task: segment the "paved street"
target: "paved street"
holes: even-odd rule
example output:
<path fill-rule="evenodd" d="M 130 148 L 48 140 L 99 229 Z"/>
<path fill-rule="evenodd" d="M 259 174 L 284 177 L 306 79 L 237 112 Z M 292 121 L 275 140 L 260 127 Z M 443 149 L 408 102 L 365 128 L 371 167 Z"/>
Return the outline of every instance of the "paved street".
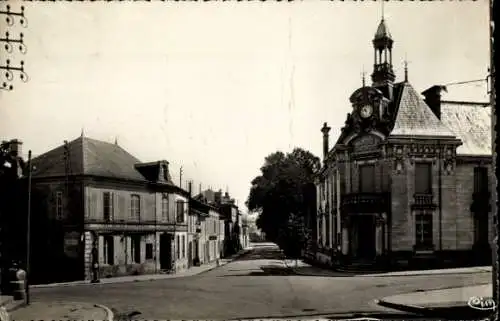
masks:
<path fill-rule="evenodd" d="M 140 319 L 220 319 L 319 316 L 331 316 L 359 312 L 397 312 L 374 305 L 373 300 L 392 295 L 426 289 L 438 289 L 468 285 L 486 284 L 491 281 L 491 273 L 375 277 L 371 276 L 355 277 L 350 276 L 328 277 L 288 275 L 279 275 L 284 265 L 276 246 L 267 245 L 257 247 L 234 262 L 199 275 L 181 278 L 118 284 L 100 284 L 89 286 L 77 286 L 32 289 L 32 300 L 45 302 L 59 300 L 100 303 L 107 306 L 118 313 L 137 311 Z"/>

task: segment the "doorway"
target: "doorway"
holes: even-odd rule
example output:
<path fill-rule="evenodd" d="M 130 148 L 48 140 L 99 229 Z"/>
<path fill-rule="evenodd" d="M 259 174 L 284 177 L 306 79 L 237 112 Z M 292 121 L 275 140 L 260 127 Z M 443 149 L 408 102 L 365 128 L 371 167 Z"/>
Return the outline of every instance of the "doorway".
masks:
<path fill-rule="evenodd" d="M 172 267 L 172 240 L 171 235 L 167 234 L 168 233 L 164 233 L 160 235 L 160 269 L 163 270 L 170 270 Z"/>
<path fill-rule="evenodd" d="M 376 253 L 376 242 L 375 238 L 376 234 L 375 229 L 375 220 L 373 215 L 359 215 L 351 217 L 352 225 L 351 229 L 352 241 L 352 253 L 354 258 L 361 261 L 371 261 L 375 259 Z"/>

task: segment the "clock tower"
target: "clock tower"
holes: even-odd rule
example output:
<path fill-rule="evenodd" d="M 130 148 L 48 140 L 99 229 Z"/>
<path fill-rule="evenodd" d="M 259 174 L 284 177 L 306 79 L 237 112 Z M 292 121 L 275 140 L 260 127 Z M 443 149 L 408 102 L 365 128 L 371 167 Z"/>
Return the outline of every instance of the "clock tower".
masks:
<path fill-rule="evenodd" d="M 393 40 L 386 23 L 385 19 L 383 17 L 379 24 L 374 38 L 372 42 L 374 47 L 374 70 L 371 76 L 373 84 L 373 86 L 381 90 L 388 99 L 392 101 L 393 97 L 393 84 L 395 80 L 395 75 L 392 62 L 392 52 Z"/>

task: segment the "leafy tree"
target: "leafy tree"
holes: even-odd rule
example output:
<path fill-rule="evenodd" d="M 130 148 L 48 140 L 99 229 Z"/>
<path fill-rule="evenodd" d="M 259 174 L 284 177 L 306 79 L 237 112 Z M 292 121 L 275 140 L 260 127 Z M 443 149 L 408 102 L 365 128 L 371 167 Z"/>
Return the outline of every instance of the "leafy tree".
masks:
<path fill-rule="evenodd" d="M 252 185 L 246 205 L 250 210 L 260 213 L 255 223 L 266 235 L 269 240 L 277 243 L 289 257 L 298 257 L 305 241 L 304 220 L 310 207 L 310 198 L 304 191 L 314 183 L 314 174 L 321 164 L 319 158 L 304 149 L 296 148 L 290 153 L 285 153 L 278 151 L 267 156 L 261 169 L 261 174 L 252 180 Z"/>

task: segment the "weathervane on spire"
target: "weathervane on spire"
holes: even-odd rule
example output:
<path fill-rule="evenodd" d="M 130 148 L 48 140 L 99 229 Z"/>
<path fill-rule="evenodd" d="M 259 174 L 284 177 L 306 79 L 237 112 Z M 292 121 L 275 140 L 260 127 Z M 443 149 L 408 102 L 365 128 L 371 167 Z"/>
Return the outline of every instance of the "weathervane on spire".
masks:
<path fill-rule="evenodd" d="M 382 0 L 381 3 L 381 19 L 384 20 L 384 4 L 385 0 Z"/>
<path fill-rule="evenodd" d="M 362 77 L 362 86 L 365 87 L 365 77 L 366 73 L 364 69 L 364 66 L 363 66 L 361 75 Z"/>

